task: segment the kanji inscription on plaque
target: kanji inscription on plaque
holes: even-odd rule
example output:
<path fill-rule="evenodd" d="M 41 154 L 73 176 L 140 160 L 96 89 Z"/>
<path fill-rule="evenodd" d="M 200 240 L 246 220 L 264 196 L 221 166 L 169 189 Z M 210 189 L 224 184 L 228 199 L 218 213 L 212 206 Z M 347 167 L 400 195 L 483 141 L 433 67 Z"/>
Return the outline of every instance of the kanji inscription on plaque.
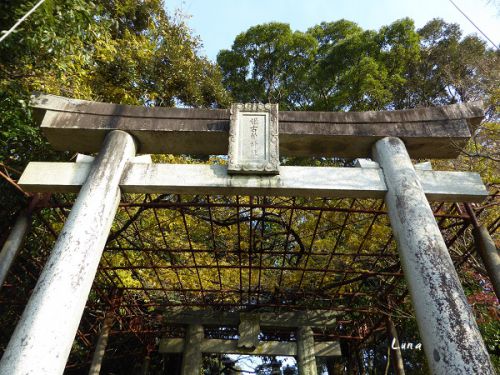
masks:
<path fill-rule="evenodd" d="M 231 113 L 228 155 L 229 156 L 228 167 L 228 172 L 235 174 L 239 173 L 244 174 L 278 174 L 279 158 L 278 129 L 278 104 L 269 104 L 251 103 L 249 104 L 233 104 L 231 108 Z"/>

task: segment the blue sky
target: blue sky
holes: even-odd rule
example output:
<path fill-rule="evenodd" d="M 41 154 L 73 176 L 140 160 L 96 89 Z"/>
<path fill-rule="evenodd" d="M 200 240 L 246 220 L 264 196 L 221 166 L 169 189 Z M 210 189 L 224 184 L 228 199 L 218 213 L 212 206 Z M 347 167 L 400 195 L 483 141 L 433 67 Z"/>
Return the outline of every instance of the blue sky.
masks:
<path fill-rule="evenodd" d="M 289 23 L 294 30 L 304 31 L 310 27 L 323 21 L 333 21 L 343 18 L 356 22 L 365 29 L 377 29 L 403 17 L 411 17 L 419 28 L 433 18 L 439 17 L 448 22 L 459 23 L 466 34 L 478 32 L 462 14 L 447 0 L 290 0 L 165 0 L 168 12 L 178 9 L 183 13 L 192 16 L 186 21 L 195 34 L 199 35 L 204 45 L 203 52 L 214 61 L 219 50 L 230 48 L 236 35 L 257 24 L 274 21 Z M 489 4 L 487 0 L 453 0 L 498 46 L 500 39 L 500 10 L 495 7 L 494 0 Z"/>

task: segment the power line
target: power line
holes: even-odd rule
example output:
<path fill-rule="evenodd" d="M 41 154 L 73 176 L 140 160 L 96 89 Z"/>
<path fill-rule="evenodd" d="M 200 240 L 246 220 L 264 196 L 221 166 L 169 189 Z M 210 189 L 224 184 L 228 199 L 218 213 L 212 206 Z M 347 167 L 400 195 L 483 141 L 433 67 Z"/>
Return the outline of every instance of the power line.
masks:
<path fill-rule="evenodd" d="M 7 31 L 2 31 L 2 33 L 6 33 L 4 35 L 0 37 L 0 42 L 1 42 L 16 29 L 19 25 L 35 11 L 45 0 L 40 0 L 36 5 L 21 18 Z"/>
<path fill-rule="evenodd" d="M 498 46 L 474 23 L 467 15 L 467 14 L 462 11 L 453 0 L 449 0 L 454 6 L 462 15 L 466 17 L 466 19 L 483 35 L 498 51 Z"/>

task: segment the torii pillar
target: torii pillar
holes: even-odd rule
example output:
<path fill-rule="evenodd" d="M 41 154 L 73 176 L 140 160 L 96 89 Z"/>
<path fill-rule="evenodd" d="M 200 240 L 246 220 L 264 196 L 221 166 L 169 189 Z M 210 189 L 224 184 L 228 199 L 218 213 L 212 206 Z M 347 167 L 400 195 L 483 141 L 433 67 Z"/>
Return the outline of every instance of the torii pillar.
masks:
<path fill-rule="evenodd" d="M 63 373 L 84 309 L 120 199 L 119 181 L 129 159 L 135 155 L 136 147 L 134 140 L 128 133 L 116 129 L 108 134 L 85 182 L 58 238 L 27 305 L 3 355 L 0 365 L 0 374 L 19 375 L 47 375 Z"/>
<path fill-rule="evenodd" d="M 385 199 L 388 209 L 390 221 L 397 244 L 401 262 L 412 300 L 421 337 L 431 373 L 440 375 L 495 374 L 489 356 L 474 318 L 472 310 L 466 298 L 447 248 L 408 153 L 404 144 L 399 138 L 387 137 L 377 142 L 373 150 L 374 158 L 380 165 L 383 170 L 388 190 Z"/>

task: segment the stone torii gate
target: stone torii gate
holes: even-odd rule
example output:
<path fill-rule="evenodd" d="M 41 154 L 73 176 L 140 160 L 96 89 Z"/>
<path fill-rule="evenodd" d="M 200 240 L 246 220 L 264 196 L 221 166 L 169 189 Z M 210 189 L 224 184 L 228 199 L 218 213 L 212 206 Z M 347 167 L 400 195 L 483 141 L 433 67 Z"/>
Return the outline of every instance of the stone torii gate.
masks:
<path fill-rule="evenodd" d="M 0 363 L 0 374 L 62 374 L 77 330 L 78 326 L 122 192 L 146 193 L 232 194 L 381 198 L 385 200 L 430 369 L 434 374 L 494 374 L 494 370 L 429 204 L 428 200 L 480 202 L 488 193 L 476 173 L 438 172 L 414 166 L 409 158 L 455 158 L 470 137 L 468 125 L 476 123 L 484 116 L 479 103 L 400 111 L 353 113 L 305 112 L 279 112 L 275 105 L 233 105 L 231 110 L 147 108 L 99 103 L 43 95 L 33 99 L 32 105 L 40 112 L 42 130 L 56 149 L 99 153 L 91 163 L 84 159 L 75 163 L 30 163 L 18 183 L 26 190 L 36 192 L 79 192 L 78 197 L 49 258 Z M 135 158 L 136 153 L 226 154 L 229 150 L 229 166 L 151 164 Z M 292 156 L 334 156 L 346 158 L 372 158 L 374 162 L 360 160 L 357 168 L 279 167 L 278 154 Z"/>
<path fill-rule="evenodd" d="M 161 339 L 159 346 L 159 353 L 183 353 L 182 368 L 182 375 L 196 374 L 202 366 L 202 353 L 281 356 L 296 356 L 300 375 L 317 375 L 316 357 L 332 357 L 341 355 L 340 344 L 336 342 L 315 342 L 312 328 L 324 329 L 335 327 L 335 313 L 327 310 L 300 312 L 274 313 L 225 313 L 200 310 L 198 311 L 168 311 L 165 323 L 171 325 L 181 325 L 186 326 L 186 333 L 184 338 L 177 338 Z M 278 341 L 259 341 L 260 327 L 286 328 L 295 330 L 296 342 Z M 204 339 L 204 326 L 215 326 L 219 327 L 238 326 L 239 340 Z"/>

